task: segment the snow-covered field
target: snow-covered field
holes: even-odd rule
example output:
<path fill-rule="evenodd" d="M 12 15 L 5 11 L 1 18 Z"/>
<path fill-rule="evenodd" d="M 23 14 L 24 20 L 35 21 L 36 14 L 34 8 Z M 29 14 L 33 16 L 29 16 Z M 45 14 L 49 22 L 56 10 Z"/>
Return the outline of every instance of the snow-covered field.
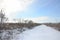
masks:
<path fill-rule="evenodd" d="M 21 33 L 21 30 L 20 29 L 8 30 L 4 31 L 4 30 L 0 32 L 0 40 L 60 40 L 60 32 L 52 28 L 48 27 L 44 25 L 40 25 L 42 26 L 38 26 L 32 29 L 28 29 L 25 31 Z"/>

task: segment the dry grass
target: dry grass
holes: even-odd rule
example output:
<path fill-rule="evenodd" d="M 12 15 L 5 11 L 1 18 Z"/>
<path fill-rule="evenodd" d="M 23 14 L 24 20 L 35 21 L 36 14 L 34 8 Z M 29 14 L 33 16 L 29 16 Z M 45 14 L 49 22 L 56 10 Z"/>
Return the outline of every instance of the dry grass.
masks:
<path fill-rule="evenodd" d="M 8 29 L 12 29 L 21 28 L 25 28 L 23 27 L 31 29 L 32 28 L 36 26 L 40 25 L 42 24 L 34 23 L 27 23 L 29 24 L 25 23 L 3 23 L 5 24 L 0 24 L 0 30 L 5 29 L 5 30 Z"/>
<path fill-rule="evenodd" d="M 46 23 L 44 24 L 50 27 L 52 27 L 59 30 L 60 32 L 60 23 Z"/>

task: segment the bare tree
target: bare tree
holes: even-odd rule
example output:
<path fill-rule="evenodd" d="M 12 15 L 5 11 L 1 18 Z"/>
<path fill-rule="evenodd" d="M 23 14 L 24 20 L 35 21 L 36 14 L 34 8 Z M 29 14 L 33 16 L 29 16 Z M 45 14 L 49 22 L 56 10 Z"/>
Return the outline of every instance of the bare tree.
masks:
<path fill-rule="evenodd" d="M 0 23 L 4 23 L 5 20 L 7 20 L 5 16 L 5 15 L 1 9 L 0 14 Z"/>
<path fill-rule="evenodd" d="M 28 23 L 28 20 L 25 20 L 25 23 Z"/>
<path fill-rule="evenodd" d="M 28 24 L 34 23 L 31 19 L 28 23 L 30 23 Z"/>

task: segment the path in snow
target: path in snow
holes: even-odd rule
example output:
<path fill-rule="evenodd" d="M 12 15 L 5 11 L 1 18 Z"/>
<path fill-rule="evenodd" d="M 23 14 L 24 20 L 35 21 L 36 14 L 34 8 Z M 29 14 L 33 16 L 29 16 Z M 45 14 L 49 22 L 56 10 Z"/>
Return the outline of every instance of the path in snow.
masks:
<path fill-rule="evenodd" d="M 5 31 L 4 29 L 1 34 L 0 32 L 0 38 L 1 36 L 0 40 L 60 40 L 60 32 L 50 27 L 43 25 L 39 26 L 38 26 L 32 29 L 28 29 L 25 31 L 21 33 L 20 29 L 7 30 Z"/>
<path fill-rule="evenodd" d="M 44 26 L 46 25 L 40 25 L 42 26 L 38 26 L 33 29 L 29 30 L 28 30 L 24 32 L 23 32 L 22 36 L 23 34 L 22 38 L 23 36 L 23 40 L 60 40 L 60 32 L 50 27 Z"/>

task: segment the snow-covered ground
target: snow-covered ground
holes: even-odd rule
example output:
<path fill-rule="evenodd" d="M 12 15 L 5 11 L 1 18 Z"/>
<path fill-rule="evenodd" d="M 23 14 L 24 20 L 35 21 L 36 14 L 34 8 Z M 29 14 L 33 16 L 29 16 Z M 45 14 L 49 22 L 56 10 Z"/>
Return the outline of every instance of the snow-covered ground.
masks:
<path fill-rule="evenodd" d="M 4 31 L 3 33 L 0 33 L 0 36 L 2 37 L 3 40 L 60 40 L 60 32 L 50 27 L 48 27 L 44 25 L 38 26 L 32 29 L 27 30 L 21 33 L 20 30 L 15 29 L 15 30 L 11 30 L 8 32 L 8 31 Z M 9 39 L 5 39 L 9 37 Z M 10 33 L 9 33 L 10 32 Z"/>
<path fill-rule="evenodd" d="M 40 25 L 42 26 L 35 27 L 34 29 L 25 31 L 24 33 L 23 31 L 23 40 L 60 40 L 60 32 L 52 28 L 48 27 L 44 25 Z"/>

